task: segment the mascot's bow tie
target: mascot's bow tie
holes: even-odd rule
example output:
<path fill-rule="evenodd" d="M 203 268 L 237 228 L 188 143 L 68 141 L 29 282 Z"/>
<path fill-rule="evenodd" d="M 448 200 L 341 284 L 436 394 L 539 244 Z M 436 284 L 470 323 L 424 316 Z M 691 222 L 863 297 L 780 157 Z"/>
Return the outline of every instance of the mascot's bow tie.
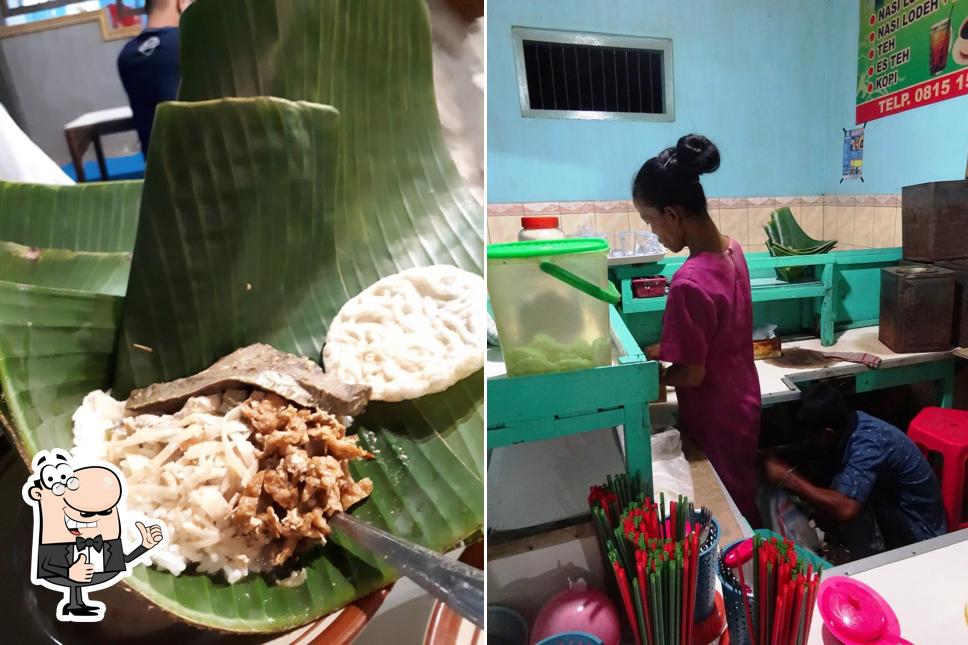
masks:
<path fill-rule="evenodd" d="M 77 551 L 83 550 L 92 547 L 99 552 L 103 549 L 103 542 L 102 537 L 99 535 L 93 538 L 89 538 L 77 537 L 75 543 Z"/>

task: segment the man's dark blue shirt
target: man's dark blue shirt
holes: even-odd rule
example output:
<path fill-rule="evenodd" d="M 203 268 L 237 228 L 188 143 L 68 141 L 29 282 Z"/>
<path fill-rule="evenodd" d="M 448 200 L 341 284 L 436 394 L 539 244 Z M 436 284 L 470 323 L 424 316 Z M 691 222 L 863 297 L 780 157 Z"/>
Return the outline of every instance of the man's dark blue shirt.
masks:
<path fill-rule="evenodd" d="M 118 58 L 118 70 L 132 109 L 134 122 L 141 142 L 143 152 L 147 157 L 150 132 L 156 108 L 159 103 L 176 99 L 180 79 L 178 27 L 164 27 L 157 29 L 147 29 L 124 46 Z"/>
<path fill-rule="evenodd" d="M 858 410 L 856 427 L 843 441 L 843 469 L 833 480 L 830 488 L 862 503 L 870 503 L 876 508 L 880 507 L 900 511 L 911 535 L 918 541 L 942 535 L 947 530 L 939 483 L 929 464 L 912 441 L 900 429 Z"/>

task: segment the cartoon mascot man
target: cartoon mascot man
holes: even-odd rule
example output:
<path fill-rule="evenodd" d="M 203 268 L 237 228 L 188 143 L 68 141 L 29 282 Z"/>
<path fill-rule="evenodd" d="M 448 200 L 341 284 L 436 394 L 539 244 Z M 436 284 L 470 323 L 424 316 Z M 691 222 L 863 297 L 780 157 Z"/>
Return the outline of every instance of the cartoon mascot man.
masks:
<path fill-rule="evenodd" d="M 33 583 L 55 590 L 63 590 L 66 594 L 57 609 L 57 618 L 66 621 L 94 622 L 103 619 L 104 603 L 86 599 L 86 592 L 111 586 L 130 573 L 128 566 L 135 566 L 140 558 L 163 540 L 163 526 L 159 524 L 147 526 L 141 521 L 135 522 L 141 536 L 141 544 L 127 554 L 123 551 L 119 510 L 125 499 L 125 483 L 122 475 L 113 465 L 102 462 L 73 469 L 67 452 L 56 449 L 52 452 L 40 451 L 33 460 L 31 476 L 23 487 L 23 499 L 33 507 L 33 546 L 31 576 Z"/>

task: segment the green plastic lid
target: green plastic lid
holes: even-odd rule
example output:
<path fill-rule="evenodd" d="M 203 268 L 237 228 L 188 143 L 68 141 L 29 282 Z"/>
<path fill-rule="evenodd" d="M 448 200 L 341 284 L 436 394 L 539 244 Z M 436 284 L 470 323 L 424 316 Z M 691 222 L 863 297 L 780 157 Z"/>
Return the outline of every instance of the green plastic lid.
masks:
<path fill-rule="evenodd" d="M 599 252 L 608 252 L 608 242 L 601 238 L 568 238 L 562 239 L 516 242 L 487 245 L 487 259 L 518 259 L 580 253 Z"/>

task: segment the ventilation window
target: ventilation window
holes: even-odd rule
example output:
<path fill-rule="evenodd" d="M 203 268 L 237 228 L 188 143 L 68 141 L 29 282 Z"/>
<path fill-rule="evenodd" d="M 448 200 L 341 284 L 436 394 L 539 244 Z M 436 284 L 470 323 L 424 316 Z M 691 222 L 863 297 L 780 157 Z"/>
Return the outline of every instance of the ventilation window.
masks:
<path fill-rule="evenodd" d="M 672 40 L 662 39 L 556 31 L 514 27 L 512 33 L 517 69 L 522 115 L 528 117 L 673 121 Z"/>

